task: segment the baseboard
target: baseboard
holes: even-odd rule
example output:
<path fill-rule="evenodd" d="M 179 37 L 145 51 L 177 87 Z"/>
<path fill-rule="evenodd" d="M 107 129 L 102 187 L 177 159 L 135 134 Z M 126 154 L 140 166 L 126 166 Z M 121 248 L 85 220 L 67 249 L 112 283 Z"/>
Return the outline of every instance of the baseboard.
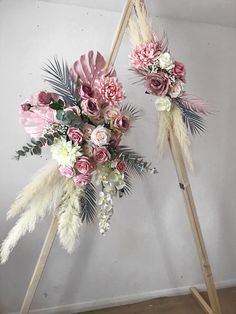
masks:
<path fill-rule="evenodd" d="M 70 314 L 80 312 L 84 312 L 99 309 L 130 304 L 143 301 L 148 300 L 155 298 L 174 296 L 180 295 L 184 295 L 189 293 L 189 287 L 178 287 L 180 288 L 175 288 L 159 290 L 141 293 L 130 295 L 119 296 L 112 298 L 93 301 L 83 302 L 81 303 L 64 305 L 56 307 L 44 308 L 40 309 L 30 310 L 29 314 Z M 236 279 L 230 280 L 223 281 L 216 283 L 218 289 L 232 287 L 236 286 Z M 206 290 L 205 285 L 201 284 L 202 285 L 193 285 L 197 288 L 202 291 Z M 17 313 L 4 313 L 7 314 L 19 314 Z"/>

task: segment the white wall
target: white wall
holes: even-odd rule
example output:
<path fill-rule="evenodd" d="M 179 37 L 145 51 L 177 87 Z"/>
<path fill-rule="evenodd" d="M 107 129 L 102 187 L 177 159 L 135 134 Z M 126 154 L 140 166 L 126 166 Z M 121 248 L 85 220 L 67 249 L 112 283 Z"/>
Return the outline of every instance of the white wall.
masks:
<path fill-rule="evenodd" d="M 128 55 L 130 47 L 126 37 L 116 63 L 117 72 L 124 84 L 129 101 L 138 105 L 146 112 L 145 117 L 132 132 L 127 140 L 136 150 L 140 151 L 159 168 L 159 175 L 147 177 L 143 182 L 136 182 L 132 197 L 117 202 L 111 229 L 105 237 L 101 236 L 96 225 L 85 226 L 81 238 L 80 246 L 71 257 L 56 242 L 52 250 L 44 273 L 31 308 L 47 308 L 76 303 L 78 307 L 83 308 L 117 300 L 131 300 L 135 296 L 152 296 L 178 291 L 171 289 L 189 286 L 203 282 L 181 194 L 178 187 L 174 166 L 168 152 L 162 161 L 157 162 L 156 137 L 157 132 L 156 119 L 152 98 L 144 95 L 142 86 L 132 85 L 134 80 L 128 70 Z M 195 164 L 195 173 L 191 175 L 191 182 L 209 255 L 216 281 L 220 283 L 232 284 L 236 279 L 235 223 L 236 219 L 235 197 L 236 165 L 236 143 L 234 137 L 236 130 L 235 115 L 236 29 L 174 20 L 161 19 L 154 21 L 168 32 L 172 51 L 177 58 L 187 64 L 188 91 L 205 98 L 213 106 L 217 113 L 208 117 L 208 132 L 203 136 L 193 140 L 193 153 Z M 5 216 L 18 191 L 26 184 L 34 172 L 45 163 L 45 157 L 24 159 L 17 161 L 10 159 L 16 150 L 28 139 L 18 121 L 18 105 L 29 95 L 44 87 L 41 68 L 48 58 L 52 58 L 55 54 L 67 59 L 70 64 L 78 57 L 90 49 L 98 50 L 107 56 L 119 18 L 119 13 L 92 10 L 70 5 L 57 4 L 31 0 L 1 0 L 0 5 L 0 73 L 1 91 L 0 95 L 1 173 L 0 181 L 1 205 L 0 217 L 1 225 L 0 237 L 2 240 L 13 225 L 14 221 L 5 222 Z M 20 242 L 6 265 L 0 266 L 0 312 L 18 311 L 46 233 L 50 219 L 46 219 L 38 225 L 34 233 L 26 236 Z"/>

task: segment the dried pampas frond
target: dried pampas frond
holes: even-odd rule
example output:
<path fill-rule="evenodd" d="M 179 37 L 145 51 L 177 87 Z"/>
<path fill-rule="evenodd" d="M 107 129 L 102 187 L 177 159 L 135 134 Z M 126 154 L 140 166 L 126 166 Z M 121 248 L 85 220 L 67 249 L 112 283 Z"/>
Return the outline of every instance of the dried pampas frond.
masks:
<path fill-rule="evenodd" d="M 60 240 L 60 242 L 64 248 L 69 252 L 67 253 L 72 253 L 74 249 L 79 235 L 79 231 L 82 224 L 80 216 L 80 203 L 81 189 L 75 186 L 73 180 L 67 180 L 64 186 L 62 200 L 59 210 L 58 217 L 58 233 Z"/>
<path fill-rule="evenodd" d="M 182 114 L 179 108 L 175 106 L 174 106 L 171 111 L 172 117 L 172 125 L 174 133 L 178 140 L 180 145 L 183 152 L 184 157 L 190 169 L 193 169 L 193 164 L 191 152 L 191 142 L 189 137 L 187 128 L 184 122 Z"/>
<path fill-rule="evenodd" d="M 172 117 L 171 112 L 164 111 L 162 112 L 160 111 L 158 116 L 159 120 L 158 134 L 158 145 L 160 157 L 162 157 L 168 143 L 169 131 L 171 129 L 172 125 Z"/>
<path fill-rule="evenodd" d="M 129 35 L 132 45 L 137 45 L 141 43 L 149 42 L 153 40 L 153 35 L 152 31 L 151 20 L 148 15 L 146 9 L 144 5 L 145 4 L 140 1 L 135 0 L 134 5 L 136 15 L 135 17 L 131 17 L 128 28 Z"/>
<path fill-rule="evenodd" d="M 31 201 L 33 199 L 40 193 L 42 195 L 46 198 L 50 191 L 51 194 L 51 188 L 62 178 L 58 170 L 58 165 L 56 161 L 52 160 L 52 161 L 48 163 L 45 167 L 41 168 L 38 172 L 33 178 L 31 182 L 27 185 L 25 187 L 19 194 L 7 214 L 7 219 L 12 218 L 21 212 Z"/>

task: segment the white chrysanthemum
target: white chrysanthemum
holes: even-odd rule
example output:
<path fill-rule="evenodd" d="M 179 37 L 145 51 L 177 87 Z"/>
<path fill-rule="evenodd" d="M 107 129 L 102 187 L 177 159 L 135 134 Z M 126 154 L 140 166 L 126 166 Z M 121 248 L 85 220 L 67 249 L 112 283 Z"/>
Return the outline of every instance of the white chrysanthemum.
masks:
<path fill-rule="evenodd" d="M 155 102 L 156 108 L 159 111 L 170 111 L 171 109 L 171 103 L 170 98 L 166 96 L 162 97 L 163 96 L 158 96 Z"/>
<path fill-rule="evenodd" d="M 158 59 L 160 68 L 163 69 L 169 70 L 173 68 L 174 66 L 173 60 L 171 58 L 170 54 L 167 52 L 163 53 L 162 53 L 156 58 Z"/>
<path fill-rule="evenodd" d="M 64 139 L 59 139 L 56 143 L 51 146 L 51 148 L 52 158 L 56 160 L 60 165 L 64 166 L 68 166 L 73 167 L 77 157 L 81 156 L 82 155 L 81 151 L 80 153 L 81 147 L 77 145 L 73 145 L 71 141 L 67 141 Z"/>

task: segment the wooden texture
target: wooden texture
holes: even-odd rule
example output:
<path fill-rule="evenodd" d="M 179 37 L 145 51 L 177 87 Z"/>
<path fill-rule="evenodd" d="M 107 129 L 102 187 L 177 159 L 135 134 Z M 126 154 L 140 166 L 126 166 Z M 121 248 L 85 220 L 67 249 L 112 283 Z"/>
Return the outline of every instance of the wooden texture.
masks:
<path fill-rule="evenodd" d="M 30 282 L 20 311 L 20 314 L 27 314 L 29 311 L 32 301 L 43 271 L 45 267 L 46 262 L 52 246 L 57 233 L 57 217 L 58 216 L 54 215 L 45 240 L 34 271 Z"/>
<path fill-rule="evenodd" d="M 211 269 L 208 257 L 203 238 L 199 221 L 189 181 L 183 157 L 181 150 L 180 145 L 173 131 L 170 131 L 169 136 L 169 143 L 177 174 L 179 182 L 180 188 L 181 188 L 189 220 L 191 225 L 192 231 L 196 246 L 201 266 L 202 272 L 207 289 L 211 308 L 214 314 L 222 314 L 221 310 Z M 199 304 L 202 306 L 202 303 Z"/>
<path fill-rule="evenodd" d="M 190 289 L 191 292 L 194 297 L 200 305 L 205 312 L 209 314 L 213 314 L 213 312 L 209 305 L 208 304 L 204 299 L 197 289 L 193 287 L 193 288 Z"/>
<path fill-rule="evenodd" d="M 204 314 L 204 311 L 202 309 L 191 295 L 184 295 L 186 296 L 165 297 L 151 300 L 134 304 L 116 307 L 104 309 L 94 311 L 84 312 L 87 314 Z M 225 314 L 236 314 L 236 288 L 230 288 L 226 289 L 219 290 L 219 297 L 222 307 L 222 312 Z M 207 298 L 207 293 L 205 292 L 201 294 L 203 294 L 204 298 Z M 81 312 L 76 314 L 82 314 Z"/>

